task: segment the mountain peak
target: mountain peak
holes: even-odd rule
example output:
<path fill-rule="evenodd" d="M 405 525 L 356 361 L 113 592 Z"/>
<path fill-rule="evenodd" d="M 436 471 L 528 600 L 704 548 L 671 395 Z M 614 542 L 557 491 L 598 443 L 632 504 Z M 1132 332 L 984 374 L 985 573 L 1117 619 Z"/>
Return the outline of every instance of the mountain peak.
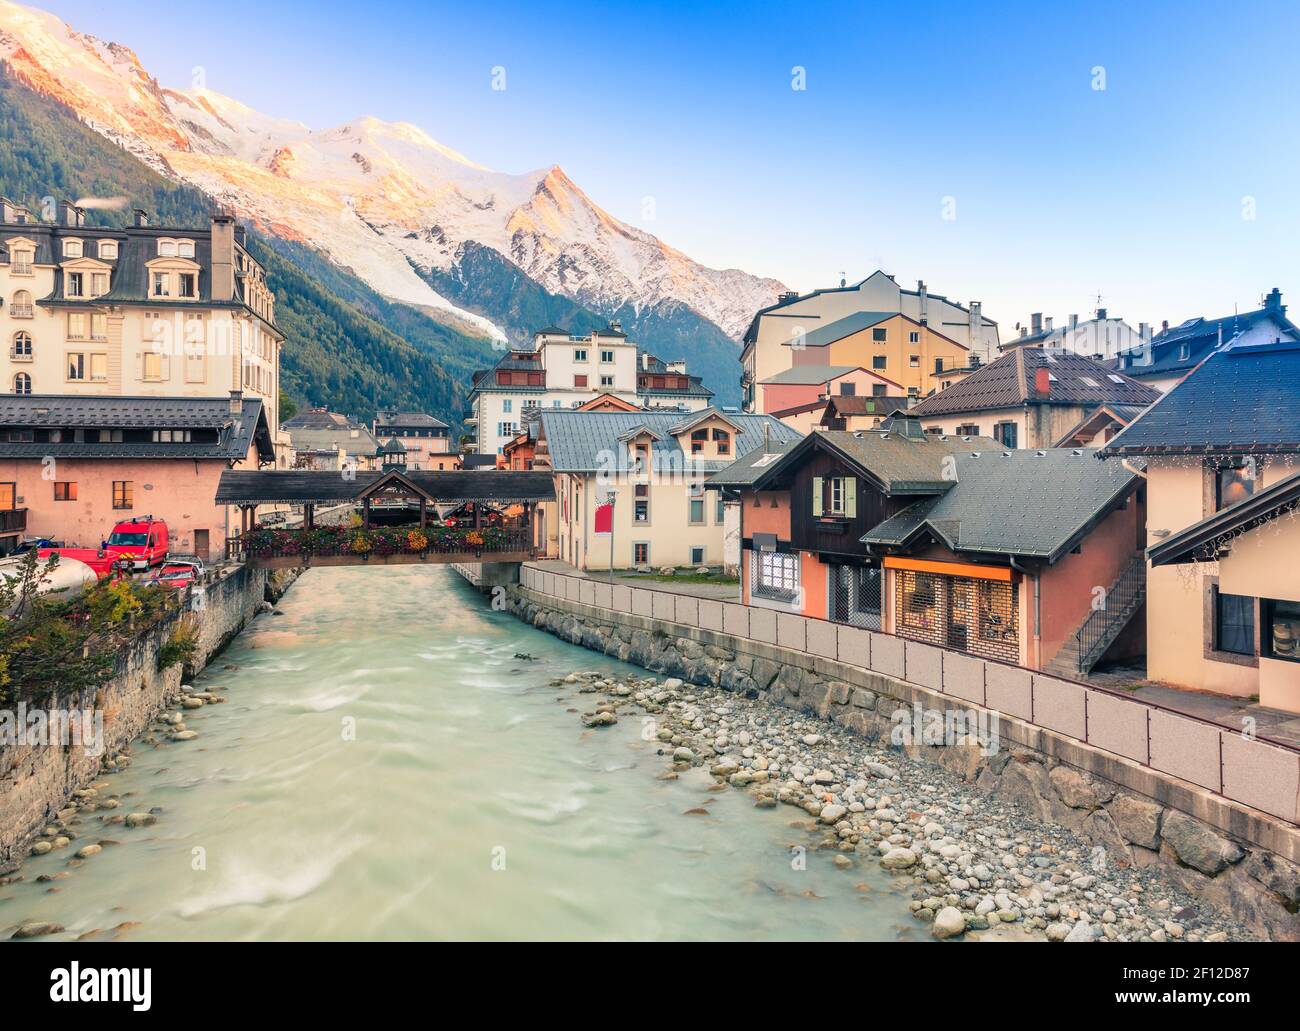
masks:
<path fill-rule="evenodd" d="M 297 121 L 265 114 L 206 88 L 161 88 L 129 47 L 81 36 L 51 14 L 0 0 L 0 56 L 24 83 L 70 108 L 81 120 L 165 174 L 198 187 L 271 232 L 290 239 L 309 241 L 385 295 L 406 303 L 453 311 L 502 339 L 501 330 L 451 304 L 429 285 L 433 272 L 454 272 L 468 243 L 495 250 L 541 288 L 609 316 L 629 305 L 638 312 L 662 304 L 684 305 L 737 340 L 756 310 L 774 301 L 782 284 L 737 271 L 706 268 L 642 229 L 621 221 L 595 204 L 558 164 L 525 174 L 499 173 L 444 145 L 415 124 L 365 115 L 333 128 L 314 130 Z"/>

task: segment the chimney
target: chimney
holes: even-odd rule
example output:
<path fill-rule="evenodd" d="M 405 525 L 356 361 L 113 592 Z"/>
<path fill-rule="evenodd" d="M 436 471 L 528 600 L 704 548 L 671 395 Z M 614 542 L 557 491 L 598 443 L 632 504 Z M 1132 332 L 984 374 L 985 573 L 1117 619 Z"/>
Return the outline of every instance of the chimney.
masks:
<path fill-rule="evenodd" d="M 1038 312 L 1031 315 L 1031 319 L 1032 333 L 1036 335 L 1042 331 L 1042 313 Z"/>
<path fill-rule="evenodd" d="M 1279 288 L 1274 287 L 1264 299 L 1264 307 L 1266 311 L 1277 313 L 1279 315 L 1285 315 L 1286 307 L 1281 302 L 1281 294 Z"/>
<path fill-rule="evenodd" d="M 778 298 L 778 304 L 786 304 L 794 301 L 798 299 L 799 295 L 796 291 L 787 291 L 780 294 Z"/>
<path fill-rule="evenodd" d="M 242 394 L 242 390 L 231 390 L 229 396 L 229 414 L 236 417 L 242 416 L 243 407 Z"/>
<path fill-rule="evenodd" d="M 56 220 L 58 224 L 69 227 L 81 227 L 84 223 L 84 210 L 65 199 L 58 202 L 56 210 Z"/>
<path fill-rule="evenodd" d="M 1044 321 L 1044 329 L 1050 333 L 1053 329 L 1053 317 L 1047 317 Z"/>
<path fill-rule="evenodd" d="M 149 224 L 149 214 L 145 209 L 138 208 L 133 209 L 134 227 L 147 227 Z"/>
<path fill-rule="evenodd" d="M 1050 371 L 1045 367 L 1039 367 L 1035 369 L 1034 380 L 1034 395 L 1045 398 L 1050 394 Z"/>
<path fill-rule="evenodd" d="M 1162 332 L 1167 332 L 1169 328 L 1168 320 L 1162 320 Z"/>
<path fill-rule="evenodd" d="M 928 290 L 923 280 L 918 280 L 917 288 L 919 296 L 920 314 L 919 320 L 922 325 L 928 325 Z"/>
<path fill-rule="evenodd" d="M 1148 323 L 1142 321 L 1139 325 L 1139 336 L 1142 341 L 1146 341 L 1149 337 L 1149 332 L 1150 328 Z"/>
<path fill-rule="evenodd" d="M 1103 321 L 1107 319 L 1107 308 L 1098 308 L 1096 311 L 1096 315 L 1097 319 Z"/>
<path fill-rule="evenodd" d="M 1072 332 L 1076 330 L 1078 325 L 1078 316 L 1075 312 L 1069 315 L 1069 327 Z"/>
<path fill-rule="evenodd" d="M 212 301 L 229 301 L 234 299 L 234 236 L 235 220 L 232 214 L 214 213 L 211 218 L 211 267 L 210 276 Z"/>

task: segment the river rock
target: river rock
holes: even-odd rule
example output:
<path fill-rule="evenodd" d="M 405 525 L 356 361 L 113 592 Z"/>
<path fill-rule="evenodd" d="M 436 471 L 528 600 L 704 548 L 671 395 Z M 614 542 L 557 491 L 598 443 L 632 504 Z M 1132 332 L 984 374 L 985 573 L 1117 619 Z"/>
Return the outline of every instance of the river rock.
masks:
<path fill-rule="evenodd" d="M 881 865 L 887 869 L 906 869 L 916 864 L 917 856 L 909 848 L 891 848 L 884 854 L 880 861 Z"/>
<path fill-rule="evenodd" d="M 201 698 L 191 696 L 181 699 L 181 706 L 186 709 L 195 709 L 203 707 L 206 702 Z"/>
<path fill-rule="evenodd" d="M 187 729 L 175 732 L 170 736 L 172 741 L 187 741 L 192 740 L 198 737 L 197 731 Z"/>
<path fill-rule="evenodd" d="M 86 859 L 98 854 L 102 851 L 102 847 L 98 844 L 89 844 L 76 851 L 75 856 L 80 859 Z"/>
<path fill-rule="evenodd" d="M 819 817 L 823 823 L 833 825 L 843 818 L 847 812 L 847 807 L 837 804 L 828 804 L 820 810 Z"/>
<path fill-rule="evenodd" d="M 1067 942 L 1091 942 L 1096 940 L 1096 932 L 1092 925 L 1082 922 L 1076 923 L 1063 940 Z"/>
<path fill-rule="evenodd" d="M 965 918 L 960 910 L 952 906 L 945 906 L 935 915 L 931 931 L 933 936 L 942 940 L 958 936 L 964 933 L 966 929 Z"/>
<path fill-rule="evenodd" d="M 136 828 L 151 825 L 157 823 L 157 817 L 150 813 L 146 812 L 132 812 L 125 817 L 125 825 L 130 828 Z"/>
<path fill-rule="evenodd" d="M 589 727 L 597 727 L 613 725 L 617 723 L 617 718 L 612 712 L 606 711 L 599 711 L 583 717 L 583 723 Z"/>
<path fill-rule="evenodd" d="M 16 939 L 34 938 L 59 933 L 64 931 L 63 925 L 52 922 L 28 922 L 19 926 L 11 936 Z"/>
<path fill-rule="evenodd" d="M 51 841 L 45 840 L 35 842 L 31 849 L 31 854 L 36 855 L 42 855 L 49 852 L 53 849 L 53 845 Z"/>
<path fill-rule="evenodd" d="M 1059 922 L 1049 924 L 1046 928 L 1045 933 L 1048 941 L 1057 942 L 1063 942 L 1067 940 L 1070 930 L 1069 925 Z"/>
<path fill-rule="evenodd" d="M 1163 840 L 1174 850 L 1180 861 L 1210 876 L 1216 875 L 1228 866 L 1241 860 L 1244 854 L 1238 846 L 1217 834 L 1204 824 L 1182 813 L 1171 810 L 1166 814 L 1162 829 Z"/>
<path fill-rule="evenodd" d="M 1130 843 L 1154 850 L 1159 847 L 1161 820 L 1164 809 L 1156 803 L 1130 795 L 1120 794 L 1110 804 L 1108 811 L 1121 836 Z"/>

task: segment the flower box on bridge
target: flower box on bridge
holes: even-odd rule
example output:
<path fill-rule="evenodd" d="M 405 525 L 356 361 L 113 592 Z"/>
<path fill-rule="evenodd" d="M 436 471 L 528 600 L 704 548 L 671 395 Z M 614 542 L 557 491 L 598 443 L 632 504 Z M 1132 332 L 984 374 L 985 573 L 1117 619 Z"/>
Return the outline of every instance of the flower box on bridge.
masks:
<path fill-rule="evenodd" d="M 223 474 L 216 501 L 240 507 L 243 516 L 240 536 L 228 540 L 228 556 L 264 567 L 413 563 L 518 562 L 538 557 L 532 512 L 537 504 L 555 499 L 550 473 L 497 471 L 415 471 L 411 472 L 281 471 L 253 472 L 230 470 Z M 258 528 L 255 515 L 259 505 L 275 503 L 301 506 L 305 521 L 301 528 Z M 414 505 L 418 510 L 418 526 L 371 527 L 372 505 Z M 321 504 L 355 504 L 361 513 L 361 525 L 315 526 L 315 506 Z M 473 504 L 475 526 L 430 525 L 429 512 L 439 506 Z M 500 509 L 518 506 L 518 516 L 505 525 L 479 525 L 483 507 Z"/>

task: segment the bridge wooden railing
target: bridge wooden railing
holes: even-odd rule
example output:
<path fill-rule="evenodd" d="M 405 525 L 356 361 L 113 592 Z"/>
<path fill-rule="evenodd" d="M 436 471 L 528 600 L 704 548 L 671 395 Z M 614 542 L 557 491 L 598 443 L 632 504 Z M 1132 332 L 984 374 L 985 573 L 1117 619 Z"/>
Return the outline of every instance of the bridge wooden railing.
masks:
<path fill-rule="evenodd" d="M 233 560 L 282 565 L 288 560 L 299 559 L 306 565 L 319 558 L 360 562 L 398 557 L 444 561 L 478 561 L 496 556 L 533 557 L 532 529 L 528 526 L 467 528 L 431 527 L 377 527 L 324 526 L 311 528 L 259 528 L 227 540 L 227 557 Z"/>

